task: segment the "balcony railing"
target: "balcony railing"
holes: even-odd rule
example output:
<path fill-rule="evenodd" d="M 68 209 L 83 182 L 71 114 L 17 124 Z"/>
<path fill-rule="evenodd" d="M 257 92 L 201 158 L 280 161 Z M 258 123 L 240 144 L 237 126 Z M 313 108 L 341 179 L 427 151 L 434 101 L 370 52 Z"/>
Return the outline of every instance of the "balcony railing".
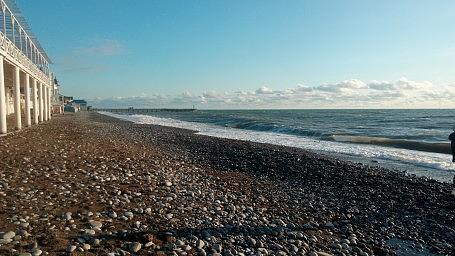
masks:
<path fill-rule="evenodd" d="M 9 57 L 16 61 L 23 66 L 25 72 L 29 72 L 37 78 L 42 79 L 40 80 L 45 81 L 49 80 L 49 77 L 36 65 L 14 44 L 1 32 L 0 33 L 0 49 L 4 51 L 5 53 L 9 55 Z"/>
<path fill-rule="evenodd" d="M 33 34 L 29 29 L 27 23 L 16 6 L 15 3 L 9 0 L 0 0 L 0 49 L 11 59 L 15 61 L 25 69 L 24 71 L 29 72 L 37 78 L 43 81 L 49 81 L 49 63 L 50 61 L 46 54 Z"/>

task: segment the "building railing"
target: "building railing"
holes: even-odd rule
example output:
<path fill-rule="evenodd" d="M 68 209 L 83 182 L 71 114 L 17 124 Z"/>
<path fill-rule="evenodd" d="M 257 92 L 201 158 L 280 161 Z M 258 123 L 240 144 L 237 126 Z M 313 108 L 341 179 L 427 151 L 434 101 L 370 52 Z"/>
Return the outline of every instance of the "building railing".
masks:
<path fill-rule="evenodd" d="M 20 63 L 26 70 L 23 71 L 29 72 L 37 78 L 42 80 L 43 81 L 48 81 L 49 77 L 35 64 L 12 42 L 0 31 L 0 49 L 4 51 L 6 53 L 13 59 Z"/>
<path fill-rule="evenodd" d="M 14 1 L 6 0 L 0 0 L 0 47 L 8 57 L 15 61 L 19 64 L 34 76 L 46 83 L 50 80 L 50 75 L 49 64 L 50 60 L 40 45 L 38 41 L 30 30 L 26 21 L 17 7 Z"/>

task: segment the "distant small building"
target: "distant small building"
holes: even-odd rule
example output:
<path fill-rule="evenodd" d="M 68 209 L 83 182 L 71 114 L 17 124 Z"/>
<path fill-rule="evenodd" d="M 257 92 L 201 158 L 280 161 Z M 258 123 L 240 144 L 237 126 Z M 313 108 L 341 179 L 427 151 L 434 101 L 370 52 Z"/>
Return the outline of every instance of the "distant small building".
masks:
<path fill-rule="evenodd" d="M 74 105 L 70 105 L 68 104 L 64 106 L 64 112 L 72 113 L 76 113 L 79 109 L 79 107 Z"/>
<path fill-rule="evenodd" d="M 62 98 L 61 100 L 65 103 L 63 104 L 67 104 L 73 101 L 73 97 L 71 96 L 63 96 L 62 94 Z"/>
<path fill-rule="evenodd" d="M 87 101 L 83 100 L 73 100 L 72 103 L 74 105 L 78 105 L 80 110 L 85 111 L 87 111 Z"/>

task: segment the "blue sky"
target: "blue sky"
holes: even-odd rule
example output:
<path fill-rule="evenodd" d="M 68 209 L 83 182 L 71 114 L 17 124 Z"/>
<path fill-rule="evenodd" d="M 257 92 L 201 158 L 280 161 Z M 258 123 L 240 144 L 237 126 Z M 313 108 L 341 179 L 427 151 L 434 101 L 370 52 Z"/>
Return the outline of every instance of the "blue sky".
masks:
<path fill-rule="evenodd" d="M 262 107 L 368 107 L 388 104 L 392 102 L 378 102 L 374 97 L 397 94 L 396 107 L 420 107 L 411 102 L 422 104 L 421 97 L 425 98 L 427 107 L 442 107 L 434 94 L 450 92 L 455 81 L 455 33 L 453 29 L 455 1 L 290 1 L 211 1 L 89 0 L 45 0 L 35 1 L 17 0 L 33 30 L 54 62 L 53 68 L 60 80 L 65 94 L 91 99 L 98 104 L 114 104 L 121 101 L 125 104 L 146 105 L 158 104 L 164 107 L 193 104 L 209 108 Z M 388 90 L 379 96 L 377 85 L 379 80 Z M 411 90 L 403 84 L 404 80 L 419 87 Z M 363 91 L 357 100 L 355 96 L 359 89 Z M 335 99 L 345 92 L 347 98 Z M 365 85 L 358 89 L 358 82 Z M 293 93 L 304 87 L 299 94 Z M 404 99 L 408 105 L 400 103 Z"/>

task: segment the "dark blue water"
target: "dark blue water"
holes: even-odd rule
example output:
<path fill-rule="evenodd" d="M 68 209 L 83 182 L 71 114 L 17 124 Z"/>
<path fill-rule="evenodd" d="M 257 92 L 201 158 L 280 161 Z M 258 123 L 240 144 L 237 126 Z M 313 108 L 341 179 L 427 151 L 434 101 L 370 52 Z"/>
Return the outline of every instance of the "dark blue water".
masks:
<path fill-rule="evenodd" d="M 368 137 L 397 140 L 404 140 L 431 143 L 446 143 L 449 134 L 455 124 L 455 110 L 422 110 L 417 110 L 200 110 L 193 112 L 163 112 L 153 113 L 154 116 L 170 118 L 186 121 L 203 123 L 248 130 L 273 132 L 314 138 L 324 140 L 334 140 L 348 142 L 368 142 Z"/>

